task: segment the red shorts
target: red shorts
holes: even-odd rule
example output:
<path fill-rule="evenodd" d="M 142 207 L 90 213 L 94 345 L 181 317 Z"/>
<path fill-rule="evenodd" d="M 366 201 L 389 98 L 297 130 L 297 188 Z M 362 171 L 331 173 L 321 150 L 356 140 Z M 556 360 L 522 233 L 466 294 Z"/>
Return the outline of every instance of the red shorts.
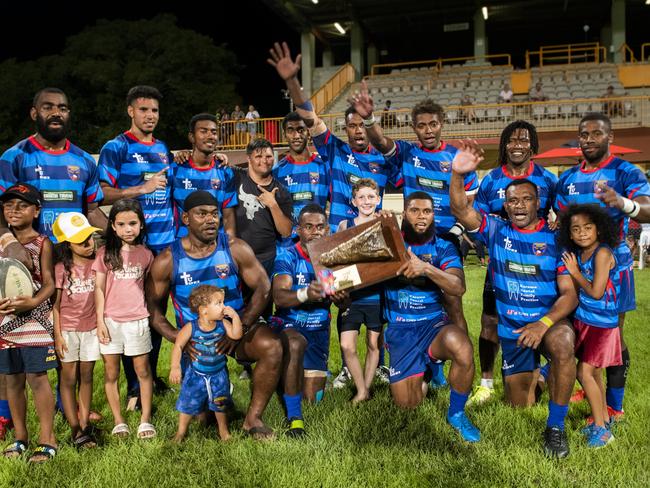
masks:
<path fill-rule="evenodd" d="M 592 326 L 578 320 L 574 320 L 574 327 L 576 335 L 575 355 L 579 360 L 597 368 L 622 365 L 621 347 L 620 332 L 618 327 L 614 328 L 604 328 Z"/>

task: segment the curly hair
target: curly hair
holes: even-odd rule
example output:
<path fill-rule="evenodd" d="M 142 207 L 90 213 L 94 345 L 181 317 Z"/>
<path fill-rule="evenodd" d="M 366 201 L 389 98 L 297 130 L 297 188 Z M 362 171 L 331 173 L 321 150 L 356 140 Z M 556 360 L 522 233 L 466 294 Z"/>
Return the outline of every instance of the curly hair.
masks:
<path fill-rule="evenodd" d="M 530 140 L 531 155 L 536 155 L 539 150 L 539 142 L 537 132 L 535 126 L 528 122 L 523 120 L 515 120 L 504 128 L 501 134 L 500 139 L 498 153 L 498 164 L 503 165 L 507 163 L 507 146 L 513 133 L 519 129 L 527 130 Z"/>
<path fill-rule="evenodd" d="M 190 308 L 193 313 L 198 314 L 199 310 L 199 307 L 208 305 L 213 296 L 218 293 L 223 294 L 225 299 L 225 292 L 223 288 L 205 284 L 206 285 L 200 285 L 193 288 L 190 294 L 189 301 Z"/>
<path fill-rule="evenodd" d="M 585 215 L 590 221 L 596 225 L 597 233 L 597 238 L 600 243 L 605 244 L 613 249 L 617 246 L 619 241 L 618 234 L 615 223 L 604 208 L 594 204 L 586 204 L 578 205 L 574 204 L 566 208 L 560 215 L 560 231 L 558 237 L 558 241 L 561 247 L 565 248 L 574 252 L 580 251 L 580 247 L 575 244 L 571 237 L 571 217 L 578 215 Z"/>
<path fill-rule="evenodd" d="M 110 211 L 108 219 L 108 223 L 105 235 L 105 250 L 104 261 L 107 267 L 114 271 L 123 269 L 123 262 L 121 252 L 123 243 L 113 228 L 113 225 L 118 214 L 122 212 L 130 211 L 135 213 L 142 226 L 141 231 L 134 241 L 134 245 L 143 244 L 146 240 L 146 229 L 144 213 L 140 204 L 137 200 L 129 199 L 120 199 L 114 203 Z"/>

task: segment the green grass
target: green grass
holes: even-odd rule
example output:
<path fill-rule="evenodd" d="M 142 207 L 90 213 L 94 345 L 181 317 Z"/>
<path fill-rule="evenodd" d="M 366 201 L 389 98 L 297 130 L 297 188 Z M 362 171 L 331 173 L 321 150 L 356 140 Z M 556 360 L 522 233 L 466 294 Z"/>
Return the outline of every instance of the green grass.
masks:
<path fill-rule="evenodd" d="M 56 432 L 60 445 L 59 456 L 42 466 L 30 466 L 22 460 L 0 460 L 0 486 L 100 487 L 205 486 L 251 487 L 262 486 L 304 487 L 529 486 L 541 487 L 548 486 L 650 486 L 649 384 L 650 374 L 649 304 L 646 298 L 650 291 L 650 271 L 637 272 L 638 310 L 628 317 L 625 336 L 631 351 L 632 363 L 625 401 L 626 421 L 615 428 L 615 443 L 601 450 L 587 449 L 579 430 L 589 409 L 586 403 L 571 406 L 567 425 L 571 450 L 570 458 L 560 461 L 547 460 L 541 452 L 541 433 L 545 425 L 547 394 L 534 408 L 514 410 L 498 400 L 469 412 L 470 416 L 482 432 L 482 441 L 475 445 L 464 444 L 445 422 L 444 417 L 448 403 L 448 390 L 432 395 L 415 411 L 405 412 L 393 407 L 387 387 L 377 386 L 372 400 L 356 408 L 350 406 L 351 390 L 328 390 L 321 404 L 304 408 L 309 437 L 300 441 L 283 438 L 271 443 L 255 442 L 241 434 L 241 415 L 230 424 L 234 439 L 227 443 L 218 442 L 215 428 L 204 429 L 194 424 L 186 442 L 178 447 L 169 441 L 176 429 L 175 394 L 155 399 L 156 414 L 154 420 L 160 437 L 147 443 L 133 438 L 121 442 L 104 436 L 101 448 L 79 453 L 71 446 L 69 431 L 61 415 L 57 415 Z M 469 265 L 466 271 L 469 290 L 465 297 L 465 309 L 474 344 L 478 335 L 484 269 Z M 112 426 L 102 387 L 102 365 L 97 364 L 94 407 L 106 417 L 99 425 L 107 433 Z M 234 397 L 238 410 L 243 411 L 248 403 L 248 382 L 238 380 L 239 366 L 231 364 L 231 376 L 235 385 Z M 278 399 L 273 398 L 264 417 L 268 424 L 280 432 L 285 427 Z M 338 373 L 340 358 L 334 334 L 331 345 L 331 369 Z M 162 353 L 161 374 L 166 376 L 170 347 L 166 344 Z M 127 416 L 132 432 L 137 428 L 138 414 Z M 37 423 L 33 413 L 30 417 L 30 432 L 37 432 Z M 497 379 L 499 398 L 502 394 L 500 375 Z"/>

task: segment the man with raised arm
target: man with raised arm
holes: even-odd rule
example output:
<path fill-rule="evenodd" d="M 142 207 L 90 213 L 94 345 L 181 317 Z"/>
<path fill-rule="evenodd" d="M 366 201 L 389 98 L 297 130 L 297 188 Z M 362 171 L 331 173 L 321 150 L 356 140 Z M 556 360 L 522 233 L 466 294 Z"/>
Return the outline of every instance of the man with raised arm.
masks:
<path fill-rule="evenodd" d="M 478 159 L 464 158 L 453 161 L 450 194 L 452 211 L 462 225 L 488 246 L 491 262 L 492 283 L 495 291 L 498 320 L 498 334 L 503 356 L 502 371 L 507 402 L 515 406 L 528 406 L 534 404 L 536 380 L 539 370 L 539 356 L 542 352 L 551 362 L 549 382 L 549 414 L 544 435 L 544 451 L 550 457 L 565 457 L 570 453 L 564 426 L 570 396 L 576 376 L 576 364 L 574 355 L 575 333 L 566 317 L 578 306 L 577 294 L 557 247 L 555 233 L 538 214 L 540 204 L 537 185 L 526 179 L 514 180 L 506 186 L 504 208 L 508 219 L 479 212 L 469 203 L 463 187 L 463 175 L 476 170 Z M 466 150 L 477 152 L 476 143 L 465 143 Z"/>

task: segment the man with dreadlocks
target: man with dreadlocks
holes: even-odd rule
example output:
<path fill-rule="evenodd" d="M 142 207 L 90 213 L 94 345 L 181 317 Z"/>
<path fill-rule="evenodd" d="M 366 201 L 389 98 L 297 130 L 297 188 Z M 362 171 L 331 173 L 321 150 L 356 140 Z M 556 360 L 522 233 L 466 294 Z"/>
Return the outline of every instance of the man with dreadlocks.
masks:
<path fill-rule="evenodd" d="M 534 125 L 522 120 L 517 120 L 505 127 L 500 137 L 498 166 L 483 178 L 473 205 L 482 213 L 499 215 L 507 219 L 503 207 L 505 200 L 505 188 L 512 182 L 519 179 L 526 179 L 537 185 L 540 203 L 538 214 L 538 218 L 546 218 L 554 203 L 558 178 L 553 174 L 531 160 L 532 156 L 537 154 L 539 146 L 537 133 Z M 488 400 L 494 392 L 493 383 L 493 369 L 498 349 L 496 298 L 490 277 L 492 271 L 489 267 L 485 279 L 483 295 L 483 309 L 481 319 L 481 332 L 479 338 L 479 355 L 481 371 L 481 383 L 475 389 L 469 401 L 470 404 L 479 404 Z"/>

